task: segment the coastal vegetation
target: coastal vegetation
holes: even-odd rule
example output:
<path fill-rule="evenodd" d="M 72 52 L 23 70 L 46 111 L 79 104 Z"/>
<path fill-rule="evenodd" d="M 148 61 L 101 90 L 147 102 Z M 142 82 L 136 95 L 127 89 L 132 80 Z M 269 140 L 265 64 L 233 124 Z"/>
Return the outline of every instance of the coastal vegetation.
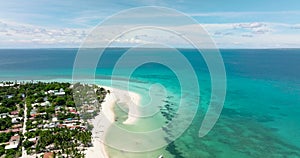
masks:
<path fill-rule="evenodd" d="M 55 157 L 74 157 L 79 158 L 84 157 L 84 150 L 92 145 L 92 132 L 93 126 L 89 120 L 93 119 L 101 110 L 101 105 L 107 92 L 104 88 L 98 86 L 78 83 L 74 84 L 54 82 L 47 83 L 43 82 L 29 82 L 25 83 L 9 82 L 3 82 L 0 87 L 0 154 L 3 157 L 18 157 L 22 156 L 22 150 L 24 154 L 40 156 L 51 153 Z"/>

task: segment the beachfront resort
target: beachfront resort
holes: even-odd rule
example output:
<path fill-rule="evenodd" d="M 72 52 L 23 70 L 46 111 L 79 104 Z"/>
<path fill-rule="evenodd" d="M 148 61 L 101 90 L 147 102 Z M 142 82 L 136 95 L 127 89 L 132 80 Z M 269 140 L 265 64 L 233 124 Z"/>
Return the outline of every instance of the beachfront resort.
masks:
<path fill-rule="evenodd" d="M 90 120 L 97 116 L 101 109 L 101 104 L 108 92 L 103 88 L 95 85 L 62 83 L 54 82 L 49 83 L 37 82 L 0 82 L 0 157 L 40 157 L 44 158 L 57 157 L 74 157 L 78 158 L 85 157 L 85 150 L 93 146 L 92 141 L 92 132 L 93 126 Z"/>

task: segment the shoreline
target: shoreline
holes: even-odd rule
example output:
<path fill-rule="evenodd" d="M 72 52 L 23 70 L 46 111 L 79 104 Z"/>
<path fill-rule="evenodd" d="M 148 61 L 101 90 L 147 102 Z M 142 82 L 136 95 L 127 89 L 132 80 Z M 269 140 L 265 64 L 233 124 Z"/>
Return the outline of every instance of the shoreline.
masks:
<path fill-rule="evenodd" d="M 93 147 L 87 147 L 84 151 L 85 157 L 90 158 L 98 157 L 101 158 L 110 158 L 106 149 L 106 144 L 104 143 L 106 134 L 109 128 L 115 121 L 116 116 L 113 110 L 114 106 L 118 103 L 125 104 L 128 109 L 128 117 L 125 121 L 121 122 L 126 125 L 134 125 L 137 121 L 140 115 L 139 108 L 141 101 L 141 95 L 135 92 L 107 86 L 105 86 L 98 84 L 94 84 L 96 85 L 110 91 L 110 93 L 107 93 L 103 103 L 102 101 L 101 109 L 97 116 L 94 119 L 86 120 L 94 126 L 92 133 L 92 141 Z M 43 82 L 68 82 L 72 84 L 70 81 L 60 80 L 54 80 L 56 81 L 48 80 L 18 80 L 18 83 L 29 83 L 38 81 Z M 36 155 L 27 155 L 27 157 L 32 157 Z"/>
<path fill-rule="evenodd" d="M 111 88 L 113 91 L 114 89 L 114 94 L 115 94 L 118 100 L 116 101 L 119 103 L 127 104 L 126 105 L 128 108 L 128 118 L 122 123 L 127 125 L 131 125 L 135 124 L 138 119 L 140 115 L 139 109 L 138 105 L 139 106 L 141 102 L 141 98 L 140 94 L 134 93 L 136 92 L 122 90 L 122 89 Z M 104 86 L 105 89 L 110 88 Z"/>
<path fill-rule="evenodd" d="M 124 90 L 119 89 L 110 87 L 98 85 L 99 86 L 104 88 L 105 89 L 110 91 L 111 92 L 106 94 L 105 101 L 104 101 L 101 106 L 102 110 L 101 111 L 94 119 L 90 120 L 94 127 L 92 131 L 92 141 L 93 147 L 89 147 L 85 152 L 87 158 L 92 157 L 109 158 L 108 154 L 105 148 L 106 146 L 103 140 L 105 140 L 106 132 L 107 132 L 109 127 L 115 122 L 115 114 L 113 110 L 113 106 L 114 107 L 116 103 L 125 103 L 128 107 L 129 111 L 128 114 L 128 118 L 122 123 L 128 125 L 134 124 L 137 121 L 138 117 L 138 104 L 139 106 L 141 100 L 141 96 L 139 94 L 130 91 L 128 92 Z"/>

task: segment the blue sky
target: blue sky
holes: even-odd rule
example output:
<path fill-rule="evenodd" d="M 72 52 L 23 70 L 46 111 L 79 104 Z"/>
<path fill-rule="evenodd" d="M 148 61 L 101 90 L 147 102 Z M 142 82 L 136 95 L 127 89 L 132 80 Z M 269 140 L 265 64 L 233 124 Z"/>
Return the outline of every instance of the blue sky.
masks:
<path fill-rule="evenodd" d="M 96 25 L 107 17 L 120 11 L 126 9 L 143 6 L 160 6 L 172 8 L 185 13 L 196 19 L 209 33 L 219 47 L 232 48 L 243 48 L 296 47 L 300 47 L 300 42 L 298 37 L 300 37 L 300 1 L 296 0 L 229 0 L 201 0 L 195 1 L 173 0 L 160 1 L 156 0 L 150 0 L 142 2 L 137 0 L 125 1 L 101 0 L 42 0 L 25 0 L 27 1 L 14 0 L 6 1 L 2 0 L 0 7 L 0 47 L 4 48 L 9 47 L 78 47 L 90 30 Z"/>

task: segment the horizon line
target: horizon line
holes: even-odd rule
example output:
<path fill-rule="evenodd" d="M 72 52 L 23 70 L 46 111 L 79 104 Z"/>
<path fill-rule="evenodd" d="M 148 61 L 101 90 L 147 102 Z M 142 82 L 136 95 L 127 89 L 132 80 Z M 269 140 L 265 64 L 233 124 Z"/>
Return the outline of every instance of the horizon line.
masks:
<path fill-rule="evenodd" d="M 36 48 L 38 47 L 30 48 L 32 47 L 16 48 L 11 48 L 7 47 L 9 48 L 0 48 L 0 50 L 26 50 L 43 49 L 103 49 L 103 47 L 92 47 L 88 48 L 70 47 L 44 47 Z M 254 48 L 246 48 L 248 47 L 240 48 L 236 48 L 225 47 L 221 48 L 199 48 L 202 49 L 267 49 L 300 49 L 300 47 L 271 47 L 265 48 L 267 47 L 258 48 L 260 47 Z M 167 49 L 169 48 L 161 47 L 136 47 L 136 48 L 151 49 Z M 125 49 L 134 48 L 129 46 L 127 47 L 108 47 L 104 49 Z M 186 47 L 176 47 L 172 49 L 196 49 L 198 48 Z"/>

